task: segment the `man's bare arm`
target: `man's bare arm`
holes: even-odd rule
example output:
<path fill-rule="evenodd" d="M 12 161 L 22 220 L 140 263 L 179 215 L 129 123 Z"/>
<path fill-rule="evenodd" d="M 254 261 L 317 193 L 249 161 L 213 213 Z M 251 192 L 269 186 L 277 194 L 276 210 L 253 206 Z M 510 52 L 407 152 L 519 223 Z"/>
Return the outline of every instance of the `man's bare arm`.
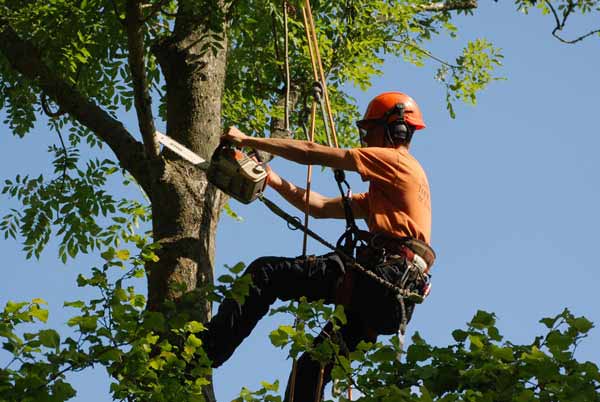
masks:
<path fill-rule="evenodd" d="M 316 219 L 329 218 L 336 218 L 341 219 L 345 218 L 344 208 L 341 197 L 326 197 L 312 190 L 309 199 L 309 215 Z M 274 189 L 285 199 L 299 210 L 304 213 L 307 193 L 306 190 L 294 184 L 283 179 L 273 171 L 269 169 L 269 178 L 268 183 Z M 356 219 L 366 218 L 366 212 L 353 203 L 352 206 L 353 212 Z"/>
<path fill-rule="evenodd" d="M 356 163 L 347 150 L 325 146 L 306 141 L 289 139 L 271 138 L 261 138 L 249 137 L 236 128 L 232 127 L 222 136 L 227 140 L 231 141 L 241 146 L 245 146 L 270 153 L 298 163 L 306 165 L 311 164 L 325 166 L 337 169 L 353 171 L 357 170 Z"/>

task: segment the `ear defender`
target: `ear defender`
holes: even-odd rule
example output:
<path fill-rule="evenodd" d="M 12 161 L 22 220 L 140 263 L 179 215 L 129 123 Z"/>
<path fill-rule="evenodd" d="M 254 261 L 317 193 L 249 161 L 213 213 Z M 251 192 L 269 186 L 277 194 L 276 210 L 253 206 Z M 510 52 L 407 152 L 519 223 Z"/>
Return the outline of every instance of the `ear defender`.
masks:
<path fill-rule="evenodd" d="M 413 134 L 414 130 L 405 123 L 404 117 L 405 105 L 401 103 L 398 103 L 384 115 L 384 120 L 387 124 L 385 129 L 387 138 L 390 143 L 395 144 L 399 141 L 402 142 L 409 142 Z M 394 115 L 400 116 L 397 120 L 388 123 L 387 120 Z"/>

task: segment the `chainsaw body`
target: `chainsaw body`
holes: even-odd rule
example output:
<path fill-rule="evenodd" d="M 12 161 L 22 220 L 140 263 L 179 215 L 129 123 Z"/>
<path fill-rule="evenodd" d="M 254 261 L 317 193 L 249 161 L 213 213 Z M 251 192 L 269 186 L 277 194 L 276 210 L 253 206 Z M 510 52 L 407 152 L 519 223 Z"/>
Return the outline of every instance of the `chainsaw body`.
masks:
<path fill-rule="evenodd" d="M 262 193 L 266 186 L 267 172 L 257 159 L 246 154 L 240 150 L 226 145 L 220 145 L 214 153 L 207 171 L 207 177 L 210 182 L 221 190 L 242 203 L 247 204 L 253 201 Z"/>

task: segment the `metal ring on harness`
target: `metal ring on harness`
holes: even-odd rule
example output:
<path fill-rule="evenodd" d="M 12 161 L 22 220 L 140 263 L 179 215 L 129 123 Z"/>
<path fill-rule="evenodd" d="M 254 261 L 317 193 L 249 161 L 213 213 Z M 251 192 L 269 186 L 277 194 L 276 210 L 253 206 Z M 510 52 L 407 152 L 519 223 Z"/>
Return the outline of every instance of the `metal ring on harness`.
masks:
<path fill-rule="evenodd" d="M 298 222 L 299 225 L 297 226 L 288 221 L 286 223 L 288 228 L 293 231 L 297 230 L 302 226 L 302 222 L 300 218 L 297 216 L 292 216 L 293 219 Z"/>

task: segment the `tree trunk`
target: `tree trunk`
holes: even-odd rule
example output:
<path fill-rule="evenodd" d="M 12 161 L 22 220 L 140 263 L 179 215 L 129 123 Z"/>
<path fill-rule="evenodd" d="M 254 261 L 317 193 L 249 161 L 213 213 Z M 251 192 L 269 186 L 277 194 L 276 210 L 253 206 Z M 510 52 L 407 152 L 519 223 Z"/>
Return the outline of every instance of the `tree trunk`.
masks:
<path fill-rule="evenodd" d="M 148 301 L 150 309 L 158 309 L 167 300 L 180 301 L 182 295 L 208 283 L 212 284 L 214 275 L 215 235 L 220 212 L 227 197 L 208 182 L 204 173 L 168 151 L 166 157 L 153 167 L 155 180 L 151 183 L 150 198 L 152 203 L 154 240 L 160 243 L 162 247 L 158 252 L 159 262 L 148 265 Z M 209 158 L 218 144 L 221 131 L 221 102 L 225 76 L 226 60 L 226 51 L 222 50 L 215 54 L 211 51 L 201 51 L 205 41 L 200 33 L 187 35 L 184 40 L 172 37 L 152 47 L 164 73 L 167 86 L 167 134 L 188 147 L 204 158 Z M 198 299 L 192 318 L 206 323 L 211 318 L 211 302 Z M 214 392 L 211 384 L 205 391 L 206 401 L 215 401 Z M 221 46 L 226 49 L 225 38 Z"/>

